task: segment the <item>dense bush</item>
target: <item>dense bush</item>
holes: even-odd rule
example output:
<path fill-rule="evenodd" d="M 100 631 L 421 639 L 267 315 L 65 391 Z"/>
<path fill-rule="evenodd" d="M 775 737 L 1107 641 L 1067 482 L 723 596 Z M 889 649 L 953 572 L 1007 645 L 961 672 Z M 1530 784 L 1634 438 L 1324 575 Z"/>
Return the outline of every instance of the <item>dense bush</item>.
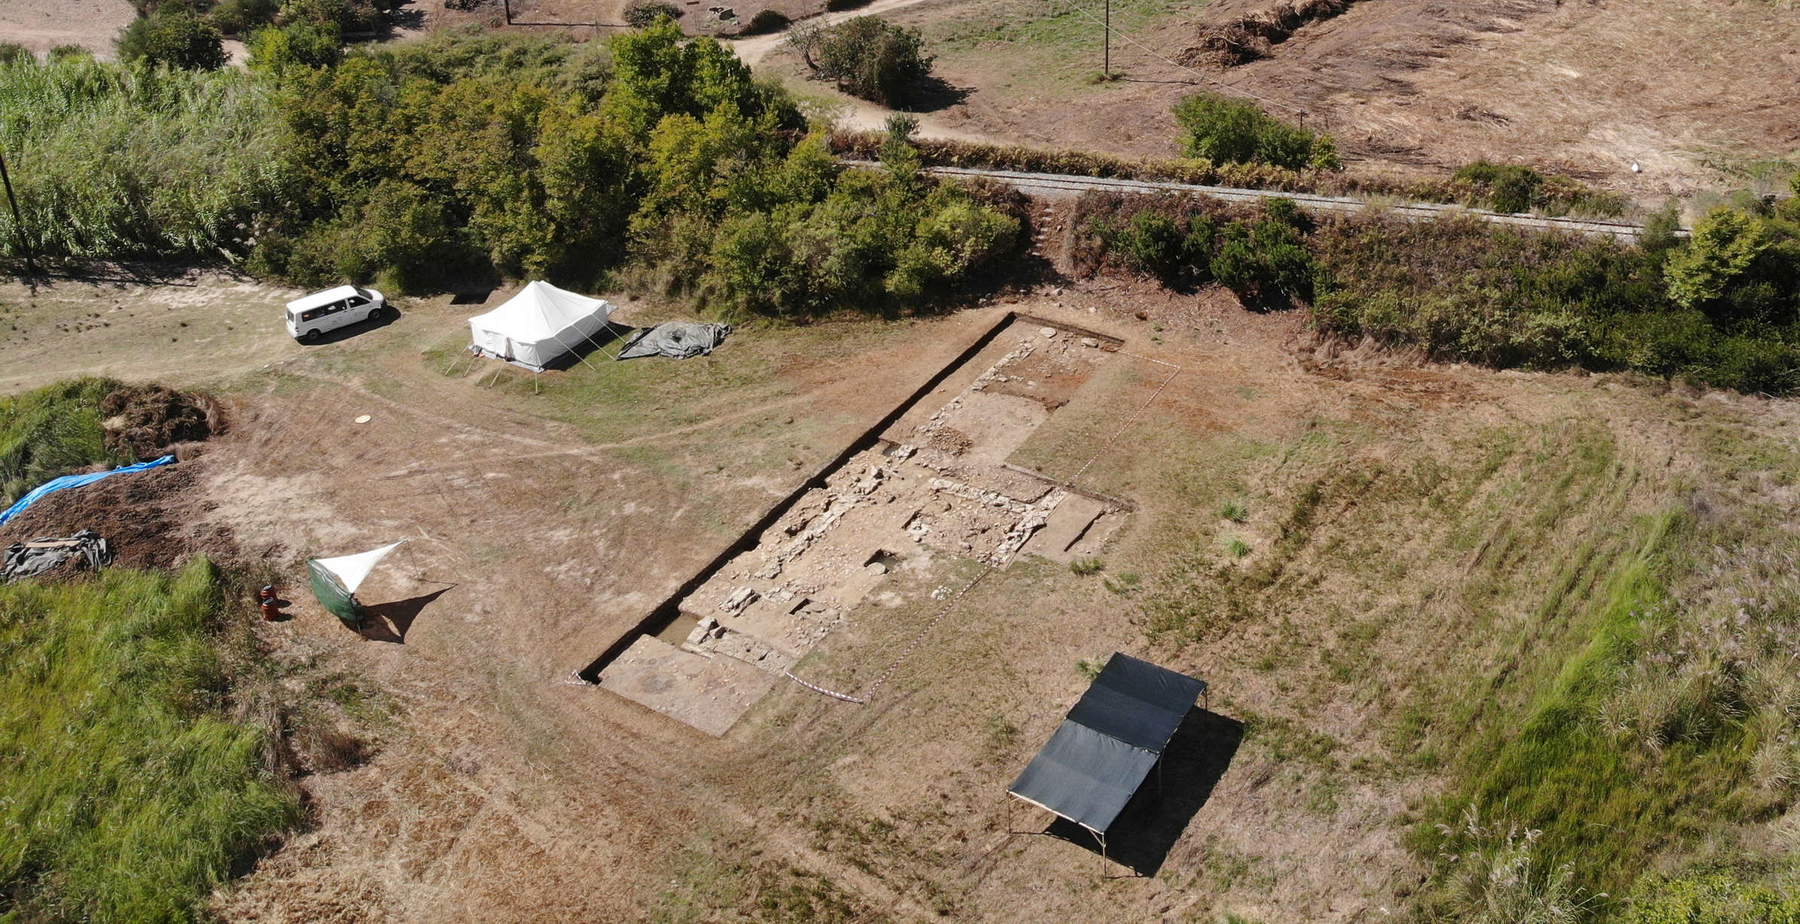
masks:
<path fill-rule="evenodd" d="M 254 31 L 248 39 L 249 65 L 252 69 L 280 76 L 293 67 L 321 68 L 335 65 L 342 57 L 341 38 L 336 27 L 303 21 L 281 26 L 265 26 Z"/>
<path fill-rule="evenodd" d="M 839 88 L 852 95 L 892 107 L 902 106 L 914 99 L 930 77 L 933 58 L 924 53 L 922 37 L 917 30 L 898 26 L 874 16 L 857 16 L 834 26 L 810 29 L 796 35 L 794 40 L 808 66 L 815 74 L 835 81 Z"/>
<path fill-rule="evenodd" d="M 1176 288 L 1215 281 L 1232 290 L 1248 305 L 1261 308 L 1284 307 L 1312 297 L 1315 267 L 1302 238 L 1307 222 L 1289 200 L 1271 200 L 1260 209 L 1228 208 L 1212 200 L 1177 196 L 1152 197 L 1089 193 L 1079 201 L 1074 221 L 1080 230 L 1071 256 L 1078 269 L 1091 273 L 1110 263 L 1155 277 Z"/>
<path fill-rule="evenodd" d="M 644 28 L 652 25 L 662 18 L 677 20 L 681 19 L 682 11 L 677 5 L 662 0 L 634 0 L 624 8 L 623 17 L 627 24 L 637 28 Z"/>
<path fill-rule="evenodd" d="M 1175 118 L 1184 134 L 1183 142 L 1188 154 L 1216 163 L 1265 163 L 1292 169 L 1314 168 L 1334 169 L 1340 166 L 1334 143 L 1330 137 L 1287 124 L 1267 114 L 1251 102 L 1209 93 L 1201 93 L 1184 98 L 1174 107 Z"/>
<path fill-rule="evenodd" d="M 213 259 L 246 251 L 257 217 L 286 199 L 290 172 L 284 167 L 282 133 L 266 83 L 240 71 L 201 72 L 123 67 L 86 58 L 66 58 L 44 64 L 28 62 L 0 65 L 0 143 L 13 163 L 13 181 L 29 237 L 40 254 L 51 256 Z M 17 237 L 9 210 L 0 209 L 0 248 L 16 255 Z"/>
<path fill-rule="evenodd" d="M 1506 366 L 1553 367 L 1574 365 L 1676 376 L 1743 390 L 1785 393 L 1800 387 L 1800 301 L 1793 284 L 1800 275 L 1800 249 L 1781 221 L 1723 211 L 1703 222 L 1692 245 L 1651 242 L 1635 247 L 1604 240 L 1506 230 L 1468 220 L 1413 223 L 1394 220 L 1330 221 L 1313 242 L 1329 277 L 1314 309 L 1325 330 L 1420 345 L 1436 355 Z"/>
<path fill-rule="evenodd" d="M 1173 288 L 1215 281 L 1235 291 L 1248 306 L 1266 308 L 1311 301 L 1313 320 L 1326 333 L 1418 346 L 1435 357 L 1503 366 L 1626 370 L 1751 391 L 1788 394 L 1800 387 L 1800 200 L 1758 205 L 1759 212 L 1722 209 L 1701 222 L 1691 243 L 1676 237 L 1672 211 L 1654 217 L 1637 247 L 1605 239 L 1506 228 L 1466 217 L 1424 223 L 1369 215 L 1334 217 L 1313 227 L 1288 200 L 1270 200 L 1262 214 L 1197 197 L 1087 194 L 1077 203 L 1068 258 L 1078 273 L 1091 274 L 1108 266 L 1158 277 Z"/>
<path fill-rule="evenodd" d="M 1533 207 L 1544 178 L 1536 171 L 1520 165 L 1498 165 L 1483 160 L 1468 165 L 1456 171 L 1455 178 L 1476 184 L 1485 189 L 1493 208 L 1498 211 L 1516 213 L 1529 211 Z"/>
<path fill-rule="evenodd" d="M 1800 893 L 1780 890 L 1765 884 L 1744 881 L 1726 873 L 1711 873 L 1674 878 L 1656 877 L 1641 889 L 1643 893 L 1622 918 L 1625 924 L 1800 924 Z"/>
<path fill-rule="evenodd" d="M 744 64 L 711 39 L 690 40 L 667 18 L 598 49 L 555 38 L 449 33 L 402 45 L 339 54 L 331 25 L 300 17 L 253 34 L 249 73 L 131 70 L 95 62 L 21 63 L 0 70 L 0 142 L 23 152 L 19 180 L 29 233 L 44 256 L 227 256 L 254 272 L 312 285 L 348 279 L 406 291 L 443 287 L 464 277 L 547 276 L 571 285 L 590 285 L 617 271 L 732 311 L 800 315 L 848 306 L 887 311 L 952 293 L 1016 250 L 1023 238 L 1023 209 L 1005 194 L 937 182 L 919 172 L 917 151 L 902 133 L 887 152 L 888 170 L 845 173 L 782 89 L 753 80 Z"/>
<path fill-rule="evenodd" d="M 186 9 L 167 7 L 129 23 L 117 41 L 117 51 L 121 60 L 167 65 L 183 69 L 212 70 L 222 67 L 226 61 L 220 31 L 201 16 Z"/>
<path fill-rule="evenodd" d="M 1455 173 L 1453 181 L 1474 191 L 1473 203 L 1497 211 L 1511 213 L 1535 212 L 1552 215 L 1575 213 L 1599 216 L 1618 215 L 1624 211 L 1625 200 L 1613 194 L 1596 192 L 1567 177 L 1548 175 L 1521 165 L 1499 165 L 1483 160 L 1464 166 Z"/>
<path fill-rule="evenodd" d="M 785 14 L 775 9 L 763 9 L 754 14 L 742 29 L 740 34 L 747 35 L 756 35 L 772 33 L 785 29 L 791 24 L 791 19 Z"/>
<path fill-rule="evenodd" d="M 208 12 L 208 18 L 222 33 L 235 36 L 245 34 L 257 27 L 273 22 L 281 8 L 280 0 L 221 0 Z"/>
<path fill-rule="evenodd" d="M 282 25 L 305 22 L 337 29 L 341 33 L 358 33 L 379 32 L 387 27 L 385 12 L 395 6 L 395 0 L 284 0 L 276 21 Z"/>

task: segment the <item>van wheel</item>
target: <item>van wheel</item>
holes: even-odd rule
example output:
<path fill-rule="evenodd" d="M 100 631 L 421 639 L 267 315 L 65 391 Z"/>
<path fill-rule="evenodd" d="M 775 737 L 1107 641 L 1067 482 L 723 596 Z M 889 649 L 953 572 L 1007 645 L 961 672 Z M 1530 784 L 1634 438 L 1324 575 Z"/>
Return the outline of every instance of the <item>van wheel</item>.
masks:
<path fill-rule="evenodd" d="M 319 338 L 320 334 L 318 330 L 308 330 L 301 335 L 300 340 L 303 343 L 315 343 Z"/>

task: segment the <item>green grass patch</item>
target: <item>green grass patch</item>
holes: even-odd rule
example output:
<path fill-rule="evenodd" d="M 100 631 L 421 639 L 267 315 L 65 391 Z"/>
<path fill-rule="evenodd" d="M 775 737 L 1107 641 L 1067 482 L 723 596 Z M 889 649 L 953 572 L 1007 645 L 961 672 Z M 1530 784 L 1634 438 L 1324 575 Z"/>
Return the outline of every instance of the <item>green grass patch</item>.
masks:
<path fill-rule="evenodd" d="M 1605 561 L 1604 581 L 1568 633 L 1580 646 L 1564 656 L 1553 678 L 1524 709 L 1521 722 L 1493 721 L 1452 761 L 1452 776 L 1462 781 L 1433 807 L 1413 833 L 1415 845 L 1428 854 L 1452 854 L 1464 849 L 1455 822 L 1471 806 L 1479 816 L 1539 830 L 1538 861 L 1545 869 L 1567 865 L 1575 882 L 1592 891 L 1621 895 L 1660 851 L 1713 830 L 1745 808 L 1738 795 L 1753 748 L 1736 725 L 1726 725 L 1708 736 L 1678 740 L 1653 757 L 1604 732 L 1596 718 L 1605 696 L 1614 689 L 1621 669 L 1638 655 L 1638 642 L 1646 618 L 1669 603 L 1664 575 L 1685 534 L 1681 517 L 1667 512 L 1639 523 L 1637 549 Z M 1538 619 L 1547 621 L 1584 582 L 1573 573 L 1557 583 Z M 1580 564 L 1572 572 L 1591 570 Z"/>
<path fill-rule="evenodd" d="M 927 51 L 946 60 L 1004 60 L 1012 80 L 1049 80 L 1062 89 L 1113 85 L 1093 80 L 1100 70 L 1102 25 L 1087 4 L 1025 2 L 1021 0 L 1002 0 L 963 8 L 954 19 L 923 25 Z M 1192 0 L 1114 0 L 1111 7 L 1111 24 L 1116 33 L 1128 34 L 1149 28 L 1161 20 L 1175 16 L 1191 16 L 1206 4 Z M 1148 67 L 1145 54 L 1116 37 L 1112 46 L 1115 71 L 1133 62 Z M 1153 62 L 1156 69 L 1167 70 L 1167 63 Z M 998 49 L 1006 53 L 999 59 L 993 56 Z"/>
<path fill-rule="evenodd" d="M 0 506 L 10 505 L 18 497 L 43 482 L 98 463 L 119 464 L 129 460 L 105 448 L 100 402 L 121 384 L 113 380 L 89 377 L 52 385 L 0 399 Z"/>
<path fill-rule="evenodd" d="M 0 649 L 7 669 L 0 676 L 0 896 L 0 916 L 7 920 L 182 921 L 205 917 L 201 905 L 229 873 L 300 816 L 298 801 L 266 768 L 263 729 L 229 720 L 221 711 L 226 679 L 212 642 L 222 597 L 218 573 L 202 559 L 175 576 L 115 569 L 92 581 L 50 585 L 26 582 L 0 587 Z"/>

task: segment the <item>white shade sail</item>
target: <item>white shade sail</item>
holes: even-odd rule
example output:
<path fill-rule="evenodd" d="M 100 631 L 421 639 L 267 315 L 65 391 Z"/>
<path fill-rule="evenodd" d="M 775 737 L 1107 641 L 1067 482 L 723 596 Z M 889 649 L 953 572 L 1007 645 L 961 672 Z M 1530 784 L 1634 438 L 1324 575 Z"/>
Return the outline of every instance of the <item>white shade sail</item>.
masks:
<path fill-rule="evenodd" d="M 329 558 L 315 559 L 313 562 L 331 572 L 341 584 L 346 591 L 354 593 L 378 563 L 406 540 L 402 540 L 368 551 L 350 555 Z"/>

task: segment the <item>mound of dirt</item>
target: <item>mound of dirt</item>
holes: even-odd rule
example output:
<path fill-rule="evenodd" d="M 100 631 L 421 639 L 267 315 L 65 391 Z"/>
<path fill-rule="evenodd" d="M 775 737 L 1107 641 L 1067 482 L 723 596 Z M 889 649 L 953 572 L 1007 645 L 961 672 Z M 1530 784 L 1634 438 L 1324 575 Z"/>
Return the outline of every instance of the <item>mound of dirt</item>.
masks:
<path fill-rule="evenodd" d="M 1286 0 L 1273 6 L 1237 17 L 1224 23 L 1200 27 L 1198 42 L 1177 56 L 1181 63 L 1191 66 L 1208 64 L 1222 68 L 1235 66 L 1269 56 L 1271 47 L 1287 40 L 1296 31 L 1309 23 L 1338 16 L 1358 0 Z"/>
<path fill-rule="evenodd" d="M 89 528 L 109 541 L 116 565 L 138 568 L 167 568 L 182 565 L 196 553 L 226 562 L 238 556 L 234 538 L 228 527 L 202 526 L 197 515 L 211 505 L 199 499 L 200 475 L 206 460 L 194 460 L 139 472 L 116 475 L 96 483 L 48 495 L 0 527 L 0 547 L 42 536 L 65 536 Z"/>
<path fill-rule="evenodd" d="M 217 403 L 204 395 L 182 392 L 157 385 L 129 385 L 114 391 L 102 400 L 101 411 L 105 416 L 105 442 L 108 449 L 146 460 L 156 458 L 178 444 L 201 441 L 222 430 Z"/>

